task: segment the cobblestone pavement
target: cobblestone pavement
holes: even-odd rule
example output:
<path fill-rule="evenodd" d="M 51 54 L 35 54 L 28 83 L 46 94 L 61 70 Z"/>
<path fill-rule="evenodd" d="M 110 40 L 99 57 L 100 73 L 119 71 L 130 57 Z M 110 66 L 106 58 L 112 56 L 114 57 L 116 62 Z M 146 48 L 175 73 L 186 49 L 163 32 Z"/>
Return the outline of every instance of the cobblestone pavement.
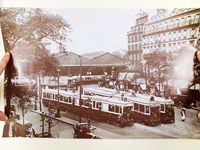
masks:
<path fill-rule="evenodd" d="M 200 139 L 200 120 L 197 119 L 196 114 L 199 111 L 197 110 L 191 109 L 187 109 L 186 112 L 186 118 L 185 122 L 183 122 L 181 121 L 181 117 L 180 112 L 181 112 L 180 108 L 175 108 L 175 123 L 169 124 L 161 124 L 161 126 L 155 127 L 150 127 L 138 124 L 136 124 L 134 125 L 138 127 L 147 130 L 152 131 L 156 133 L 160 133 L 166 135 L 176 138 L 191 139 Z"/>

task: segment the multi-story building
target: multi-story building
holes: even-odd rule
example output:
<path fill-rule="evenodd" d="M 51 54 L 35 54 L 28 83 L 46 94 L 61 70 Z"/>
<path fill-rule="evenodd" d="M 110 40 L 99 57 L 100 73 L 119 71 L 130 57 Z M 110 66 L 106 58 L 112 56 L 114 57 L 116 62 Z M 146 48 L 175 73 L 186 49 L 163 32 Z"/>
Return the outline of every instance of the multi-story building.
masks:
<path fill-rule="evenodd" d="M 143 65 L 143 72 L 145 77 L 149 82 L 155 79 L 155 83 L 159 83 L 159 90 L 160 88 L 160 83 L 166 82 L 167 83 L 173 69 L 169 69 L 169 65 L 173 64 L 174 56 L 178 56 L 177 53 L 181 51 L 181 52 L 187 50 L 186 46 L 191 45 L 195 46 L 197 41 L 200 37 L 200 8 L 183 8 L 181 9 L 157 9 L 156 14 L 151 17 L 147 14 L 141 13 L 139 17 L 136 20 L 136 25 L 131 27 L 131 29 L 128 33 L 128 55 L 130 63 L 129 64 L 129 69 L 136 71 Z M 166 60 L 161 63 L 158 62 L 157 68 L 153 67 L 150 68 L 149 63 L 147 64 L 143 61 L 146 56 L 150 56 L 156 51 L 160 51 L 167 56 Z"/>
<path fill-rule="evenodd" d="M 158 50 L 169 53 L 170 52 L 177 52 L 180 48 L 185 46 L 188 44 L 196 45 L 196 41 L 200 36 L 200 9 L 198 8 L 186 8 L 184 9 L 174 9 L 170 11 L 166 11 L 165 9 L 157 9 L 157 14 L 150 19 L 145 23 L 144 27 L 143 38 L 143 42 L 142 47 L 144 55 L 145 54 L 151 53 L 153 51 Z"/>
<path fill-rule="evenodd" d="M 138 15 L 138 17 L 134 26 L 132 26 L 130 32 L 129 30 L 127 37 L 128 35 L 128 59 L 129 63 L 128 68 L 130 71 L 136 71 L 140 72 L 142 68 L 141 69 L 142 53 L 143 53 L 142 49 L 143 31 L 143 27 L 146 22 L 147 22 L 148 18 L 148 14 L 141 11 Z"/>

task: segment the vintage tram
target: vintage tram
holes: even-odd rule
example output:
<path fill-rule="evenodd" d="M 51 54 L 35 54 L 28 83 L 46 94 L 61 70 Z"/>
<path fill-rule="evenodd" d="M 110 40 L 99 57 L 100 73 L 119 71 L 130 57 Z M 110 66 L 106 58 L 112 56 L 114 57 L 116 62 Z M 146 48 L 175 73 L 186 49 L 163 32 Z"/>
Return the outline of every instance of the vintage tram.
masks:
<path fill-rule="evenodd" d="M 118 124 L 122 126 L 131 125 L 132 123 L 130 117 L 133 106 L 131 102 L 128 102 L 122 101 L 116 98 L 111 98 L 99 96 L 94 95 L 94 96 L 85 95 L 81 95 L 81 99 L 80 100 L 80 95 L 71 91 L 66 91 L 60 90 L 59 93 L 59 97 L 57 90 L 53 89 L 44 89 L 42 93 L 42 100 L 44 105 L 47 106 L 51 105 L 52 106 L 56 107 L 58 103 L 58 96 L 59 98 L 59 107 L 63 110 L 67 110 L 67 111 L 75 113 L 82 116 L 83 117 L 88 117 L 96 119 L 103 121 L 105 121 L 112 124 Z"/>
<path fill-rule="evenodd" d="M 82 84 L 96 84 L 103 81 L 104 76 L 102 75 L 83 75 L 82 78 Z M 80 85 L 80 76 L 70 76 L 72 77 L 67 77 L 67 83 L 70 84 L 76 85 Z"/>
<path fill-rule="evenodd" d="M 83 91 L 87 94 L 98 95 L 113 97 L 122 97 L 123 95 L 123 98 L 129 101 L 133 101 L 132 96 L 135 100 L 138 99 L 140 100 L 138 101 L 143 101 L 145 98 L 148 102 L 150 100 L 151 96 L 152 95 L 146 95 L 137 93 L 137 94 L 129 92 L 123 91 L 118 91 L 114 89 L 111 89 L 103 87 L 101 88 L 95 88 L 97 89 L 91 88 L 87 88 Z M 173 100 L 167 99 L 166 99 L 159 97 L 153 96 L 153 100 L 158 103 L 159 103 L 160 107 L 159 105 L 160 117 L 161 123 L 174 123 L 175 119 L 174 110 L 174 104 Z"/>
<path fill-rule="evenodd" d="M 174 123 L 175 121 L 174 106 L 174 101 L 170 99 L 160 98 L 162 97 L 153 96 L 154 101 L 158 102 L 160 105 L 160 115 L 161 123 L 167 124 L 168 123 Z M 136 96 L 144 99 L 150 99 L 151 96 L 150 95 L 136 94 Z"/>
<path fill-rule="evenodd" d="M 128 92 L 120 91 L 115 91 L 115 92 L 110 89 L 102 88 L 85 88 L 84 91 L 85 94 L 92 95 L 98 95 L 104 97 L 108 97 L 116 99 L 120 99 L 122 101 L 128 102 L 132 103 L 133 109 L 132 107 L 131 114 L 131 119 L 135 120 L 133 121 L 135 122 L 143 124 L 150 126 L 157 126 L 161 124 L 160 111 L 160 104 L 155 101 L 149 100 L 151 99 L 146 99 L 134 96 L 129 95 L 129 93 Z"/>

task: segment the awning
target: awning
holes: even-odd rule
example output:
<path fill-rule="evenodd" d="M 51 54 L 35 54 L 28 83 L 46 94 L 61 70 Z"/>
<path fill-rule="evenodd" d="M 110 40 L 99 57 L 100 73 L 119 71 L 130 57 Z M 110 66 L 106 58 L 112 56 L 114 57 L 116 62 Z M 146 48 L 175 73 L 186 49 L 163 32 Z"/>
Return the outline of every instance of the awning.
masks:
<path fill-rule="evenodd" d="M 119 80 L 127 80 L 131 81 L 132 80 L 135 73 L 125 72 L 121 72 L 120 74 L 119 72 L 118 79 Z"/>

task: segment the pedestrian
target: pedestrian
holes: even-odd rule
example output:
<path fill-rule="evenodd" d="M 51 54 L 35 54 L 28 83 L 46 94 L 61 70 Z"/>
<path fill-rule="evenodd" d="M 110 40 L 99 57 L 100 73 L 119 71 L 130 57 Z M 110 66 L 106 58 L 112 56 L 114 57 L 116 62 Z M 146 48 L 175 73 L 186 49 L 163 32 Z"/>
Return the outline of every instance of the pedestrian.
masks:
<path fill-rule="evenodd" d="M 183 108 L 181 110 L 181 116 L 182 122 L 184 122 L 186 118 L 186 110 L 187 109 Z"/>
<path fill-rule="evenodd" d="M 0 62 L 0 76 L 4 70 L 6 66 L 9 61 L 10 57 L 10 53 L 6 53 L 3 57 Z M 1 110 L 0 113 L 0 121 L 6 121 L 8 118 Z"/>

